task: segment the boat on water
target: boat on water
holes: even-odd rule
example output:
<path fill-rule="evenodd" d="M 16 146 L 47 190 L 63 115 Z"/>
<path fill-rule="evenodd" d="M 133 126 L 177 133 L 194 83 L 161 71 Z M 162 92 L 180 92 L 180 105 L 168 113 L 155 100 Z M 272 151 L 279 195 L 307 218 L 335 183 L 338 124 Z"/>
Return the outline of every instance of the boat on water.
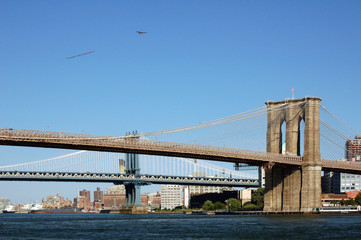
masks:
<path fill-rule="evenodd" d="M 332 207 L 325 207 L 317 209 L 318 213 L 323 214 L 333 214 L 337 213 L 342 214 L 357 213 L 361 213 L 361 206 L 334 206 Z"/>
<path fill-rule="evenodd" d="M 83 213 L 82 209 L 74 207 L 64 207 L 62 208 L 51 208 L 33 209 L 29 210 L 29 213 L 33 214 L 37 214 L 54 213 Z"/>
<path fill-rule="evenodd" d="M 11 214 L 16 213 L 15 206 L 13 205 L 7 205 L 9 206 L 5 206 L 7 207 L 3 210 L 2 211 L 3 214 Z"/>

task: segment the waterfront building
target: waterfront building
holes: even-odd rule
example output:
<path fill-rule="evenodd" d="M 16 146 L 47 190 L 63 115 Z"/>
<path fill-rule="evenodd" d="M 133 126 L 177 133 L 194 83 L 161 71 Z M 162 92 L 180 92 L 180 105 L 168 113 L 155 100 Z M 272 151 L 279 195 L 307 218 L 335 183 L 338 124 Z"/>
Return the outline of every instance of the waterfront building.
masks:
<path fill-rule="evenodd" d="M 344 193 L 350 191 L 357 191 L 361 190 L 361 176 L 359 175 L 344 173 L 334 172 L 324 172 L 324 176 L 322 178 L 322 191 L 325 193 Z M 352 139 L 347 140 L 345 144 L 346 148 L 345 153 L 345 157 L 344 161 L 361 162 L 361 134 Z"/>
<path fill-rule="evenodd" d="M 330 193 L 328 194 L 322 194 L 321 197 L 321 206 L 327 207 L 328 206 L 332 206 L 334 205 L 330 203 L 334 201 L 339 202 L 344 199 L 344 200 L 347 199 L 347 194 L 343 193 L 344 194 L 336 194 Z"/>
<path fill-rule="evenodd" d="M 334 193 L 344 193 L 350 191 L 357 191 L 361 190 L 361 176 L 359 175 L 344 173 L 335 172 L 332 174 L 331 181 L 331 192 Z"/>
<path fill-rule="evenodd" d="M 9 199 L 5 198 L 6 197 L 1 197 L 0 200 L 0 211 L 5 209 L 6 207 L 7 206 L 11 204 Z"/>
<path fill-rule="evenodd" d="M 84 189 L 78 193 L 78 196 L 76 202 L 76 206 L 79 208 L 83 209 L 85 211 L 90 211 L 93 207 L 93 203 L 91 201 L 91 195 L 90 191 L 88 191 Z"/>
<path fill-rule="evenodd" d="M 182 206 L 181 192 L 181 188 L 180 185 L 161 185 L 161 209 L 173 209 L 179 206 Z"/>
<path fill-rule="evenodd" d="M 344 193 L 350 191 L 357 191 L 361 190 L 361 176 L 359 175 L 345 173 L 333 172 L 325 172 L 323 177 L 322 178 L 322 192 L 325 193 Z"/>
<path fill-rule="evenodd" d="M 148 196 L 148 205 L 149 209 L 160 209 L 161 207 L 161 195 L 158 191 L 157 193 L 149 193 Z"/>
<path fill-rule="evenodd" d="M 100 191 L 100 189 L 98 186 L 96 191 L 94 191 L 94 203 L 99 202 L 97 203 L 102 203 L 103 201 L 103 191 Z"/>
<path fill-rule="evenodd" d="M 338 189 L 339 191 L 337 192 L 345 192 L 350 191 L 361 190 L 361 176 L 359 175 L 343 173 L 335 173 L 336 179 L 340 181 L 335 181 L 336 187 L 340 187 Z"/>
<path fill-rule="evenodd" d="M 82 209 L 86 212 L 91 210 L 93 206 L 92 202 L 88 202 L 87 199 L 87 197 L 83 196 L 78 196 L 77 201 L 77 207 Z"/>
<path fill-rule="evenodd" d="M 239 198 L 237 198 L 241 201 L 242 207 L 244 204 L 251 203 L 251 200 L 252 194 L 255 190 L 248 188 L 244 189 L 243 189 L 239 191 Z"/>
<path fill-rule="evenodd" d="M 217 186 L 206 186 L 199 185 L 195 186 L 189 186 L 189 194 L 190 196 L 199 194 L 210 193 L 220 193 L 224 190 L 228 189 L 228 188 Z"/>
<path fill-rule="evenodd" d="M 57 194 L 54 196 L 50 195 L 45 198 L 47 199 L 43 199 L 42 202 L 42 207 L 45 208 L 58 208 L 69 207 L 73 206 L 73 202 L 72 204 L 71 200 L 66 199 L 58 194 Z"/>
<path fill-rule="evenodd" d="M 79 196 L 85 197 L 87 202 L 91 202 L 91 195 L 90 191 L 88 191 L 84 189 L 85 190 L 83 190 L 79 192 Z"/>
<path fill-rule="evenodd" d="M 104 200 L 104 208 L 106 209 L 110 208 L 117 209 L 121 207 L 121 206 L 125 204 L 125 194 L 104 194 L 103 198 Z"/>
<path fill-rule="evenodd" d="M 188 187 L 190 196 L 199 194 L 210 193 L 220 193 L 224 190 L 233 190 L 233 188 L 224 187 L 216 186 L 207 186 L 197 185 L 193 186 L 193 185 Z M 193 177 L 206 177 L 206 173 L 204 172 L 193 172 Z M 215 177 L 217 176 L 213 176 L 211 177 Z"/>
<path fill-rule="evenodd" d="M 103 207 L 106 209 L 118 209 L 125 205 L 126 196 L 125 193 L 119 193 L 119 191 L 110 191 L 110 194 L 109 192 L 103 195 Z M 148 206 L 148 195 L 146 194 L 141 194 L 141 202 L 143 206 Z"/>

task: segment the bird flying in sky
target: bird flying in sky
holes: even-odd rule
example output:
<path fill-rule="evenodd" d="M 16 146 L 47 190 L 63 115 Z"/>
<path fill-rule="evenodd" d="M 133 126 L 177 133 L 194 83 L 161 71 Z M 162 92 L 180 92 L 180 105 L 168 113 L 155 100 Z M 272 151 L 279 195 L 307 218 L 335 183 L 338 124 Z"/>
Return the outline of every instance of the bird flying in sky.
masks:
<path fill-rule="evenodd" d="M 93 53 L 96 51 L 91 51 L 89 52 L 88 52 L 77 55 L 65 58 L 68 59 L 69 59 L 81 56 Z"/>
<path fill-rule="evenodd" d="M 148 32 L 136 31 L 139 35 L 146 34 Z"/>

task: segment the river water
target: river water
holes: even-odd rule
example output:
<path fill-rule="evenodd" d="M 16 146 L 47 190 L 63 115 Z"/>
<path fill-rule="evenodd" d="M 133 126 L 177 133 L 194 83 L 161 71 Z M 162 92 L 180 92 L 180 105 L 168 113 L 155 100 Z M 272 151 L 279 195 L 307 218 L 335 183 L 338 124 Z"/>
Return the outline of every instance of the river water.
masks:
<path fill-rule="evenodd" d="M 0 214 L 0 239 L 97 239 L 101 240 L 110 239 L 346 239 L 359 239 L 361 235 L 361 214 L 355 215 L 191 215 L 177 214 L 173 215 L 167 214 L 129 215 L 103 214 Z"/>

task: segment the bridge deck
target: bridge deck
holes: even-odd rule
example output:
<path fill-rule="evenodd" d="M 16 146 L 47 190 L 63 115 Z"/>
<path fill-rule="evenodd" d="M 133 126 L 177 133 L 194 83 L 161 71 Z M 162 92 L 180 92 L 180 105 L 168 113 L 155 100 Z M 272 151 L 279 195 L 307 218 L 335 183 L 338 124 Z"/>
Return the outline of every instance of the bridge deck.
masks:
<path fill-rule="evenodd" d="M 245 187 L 259 187 L 259 179 L 243 179 L 221 178 L 203 177 L 171 176 L 149 175 L 141 175 L 137 176 L 129 174 L 99 173 L 78 173 L 50 172 L 8 171 L 0 171 L 0 181 L 46 181 L 69 182 L 108 182 L 117 184 L 132 183 L 137 183 L 146 185 L 149 184 L 170 184 L 193 185 L 222 186 Z"/>
<path fill-rule="evenodd" d="M 129 137 L 116 137 L 98 136 L 79 134 L 75 134 L 60 132 L 37 131 L 31 130 L 0 129 L 0 145 L 25 146 L 54 148 L 90 150 L 97 151 L 116 152 L 144 154 L 153 155 L 179 157 L 201 159 L 237 163 L 246 163 L 251 165 L 260 166 L 270 163 L 273 164 L 301 166 L 302 162 L 302 157 L 253 151 L 192 144 L 146 140 Z M 329 160 L 322 160 L 322 170 L 347 172 L 357 174 L 361 174 L 361 164 L 352 162 Z"/>

